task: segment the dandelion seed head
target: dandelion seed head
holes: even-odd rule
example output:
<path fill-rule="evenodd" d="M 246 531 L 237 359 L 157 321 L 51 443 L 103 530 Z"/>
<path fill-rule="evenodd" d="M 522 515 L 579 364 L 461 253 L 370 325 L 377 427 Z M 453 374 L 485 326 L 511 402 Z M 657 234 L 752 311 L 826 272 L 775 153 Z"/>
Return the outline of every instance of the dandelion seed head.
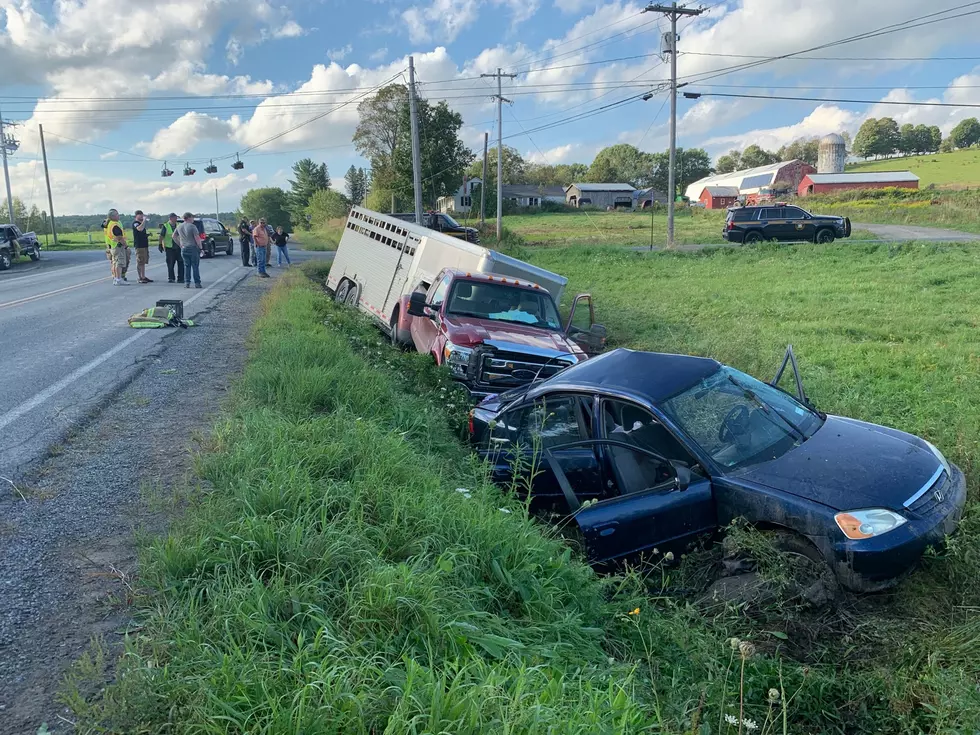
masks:
<path fill-rule="evenodd" d="M 781 697 L 779 689 L 771 688 L 768 692 L 768 700 L 771 702 L 775 702 L 780 700 Z"/>
<path fill-rule="evenodd" d="M 732 636 L 727 642 L 730 647 L 734 650 L 738 650 L 741 642 L 738 638 Z"/>
<path fill-rule="evenodd" d="M 745 659 L 751 658 L 754 654 L 756 649 L 754 645 L 750 642 L 746 641 L 743 641 L 739 644 L 738 649 L 742 657 Z"/>

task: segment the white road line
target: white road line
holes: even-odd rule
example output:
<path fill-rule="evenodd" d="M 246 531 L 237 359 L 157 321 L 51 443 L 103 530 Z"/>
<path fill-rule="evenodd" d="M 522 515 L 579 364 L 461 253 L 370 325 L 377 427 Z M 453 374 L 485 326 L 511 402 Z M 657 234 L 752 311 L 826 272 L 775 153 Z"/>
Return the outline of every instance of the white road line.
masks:
<path fill-rule="evenodd" d="M 0 432 L 15 421 L 41 405 L 74 383 L 80 378 L 91 372 L 133 343 L 149 334 L 151 330 L 144 330 L 136 333 L 114 347 L 106 351 L 88 363 L 80 367 L 61 380 L 55 383 L 13 409 L 0 416 Z M 234 273 L 236 269 L 228 272 L 219 278 L 210 285 L 185 301 L 185 304 L 191 304 Z"/>

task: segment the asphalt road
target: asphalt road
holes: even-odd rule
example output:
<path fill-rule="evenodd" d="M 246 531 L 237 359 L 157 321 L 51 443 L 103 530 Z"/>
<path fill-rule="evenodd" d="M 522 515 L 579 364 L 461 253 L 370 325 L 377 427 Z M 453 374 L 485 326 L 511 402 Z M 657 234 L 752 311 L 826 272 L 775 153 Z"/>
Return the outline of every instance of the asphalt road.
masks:
<path fill-rule="evenodd" d="M 131 265 L 129 286 L 113 286 L 103 251 L 44 252 L 39 263 L 19 261 L 13 268 L 0 274 L 0 478 L 20 478 L 45 455 L 49 446 L 59 443 L 68 431 L 95 411 L 135 375 L 142 359 L 166 346 L 165 339 L 170 330 L 134 330 L 127 325 L 127 318 L 161 299 L 183 299 L 185 317 L 193 318 L 255 272 L 242 266 L 237 249 L 233 256 L 221 255 L 201 261 L 202 290 L 167 284 L 164 256 L 152 248 L 147 275 L 156 282 L 140 286 L 135 280 L 135 263 Z M 290 250 L 296 263 L 315 257 L 332 257 L 332 253 L 308 253 Z M 224 366 L 215 363 L 213 370 L 224 370 Z M 274 278 L 280 270 L 274 268 L 270 272 Z"/>

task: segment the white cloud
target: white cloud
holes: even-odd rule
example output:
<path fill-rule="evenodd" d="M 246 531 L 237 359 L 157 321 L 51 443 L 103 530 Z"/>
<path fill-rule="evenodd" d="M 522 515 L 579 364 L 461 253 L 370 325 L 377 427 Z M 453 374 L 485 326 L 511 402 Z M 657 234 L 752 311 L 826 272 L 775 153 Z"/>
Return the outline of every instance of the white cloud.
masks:
<path fill-rule="evenodd" d="M 459 34 L 477 20 L 479 0 L 433 0 L 428 7 L 413 6 L 401 14 L 412 42 L 421 43 L 435 38 L 443 42 L 452 43 Z"/>
<path fill-rule="evenodd" d="M 117 151 L 110 151 L 105 153 L 100 154 L 100 160 L 107 160 L 115 158 L 119 155 Z"/>
<path fill-rule="evenodd" d="M 554 0 L 553 5 L 563 13 L 568 14 L 578 14 L 589 8 L 597 8 L 601 0 Z"/>
<path fill-rule="evenodd" d="M 208 115 L 196 112 L 188 112 L 166 128 L 160 129 L 149 143 L 140 143 L 137 147 L 145 151 L 150 156 L 156 158 L 168 158 L 186 154 L 202 141 L 215 140 L 225 140 L 240 122 L 235 116 L 229 122 Z"/>
<path fill-rule="evenodd" d="M 377 63 L 383 61 L 386 57 L 388 53 L 388 47 L 382 47 L 371 53 L 368 57 L 369 61 Z"/>
<path fill-rule="evenodd" d="M 347 44 L 346 46 L 340 48 L 328 50 L 326 54 L 328 59 L 333 62 L 338 62 L 342 61 L 353 52 L 353 48 L 351 44 Z"/>
<path fill-rule="evenodd" d="M 309 31 L 301 26 L 293 20 L 289 20 L 276 30 L 273 35 L 278 38 L 290 38 L 299 37 L 307 34 Z"/>
<path fill-rule="evenodd" d="M 541 164 L 554 165 L 573 162 L 578 160 L 578 153 L 583 145 L 576 143 L 570 143 L 542 151 L 535 149 L 528 151 L 524 154 L 525 159 L 533 163 Z"/>
<path fill-rule="evenodd" d="M 735 147 L 741 149 L 751 144 L 755 144 L 767 150 L 775 150 L 797 139 L 823 136 L 830 132 L 852 129 L 864 116 L 831 104 L 821 104 L 798 123 L 773 128 L 752 130 L 744 133 L 713 137 L 703 142 L 702 146 L 710 153 L 720 153 Z"/>

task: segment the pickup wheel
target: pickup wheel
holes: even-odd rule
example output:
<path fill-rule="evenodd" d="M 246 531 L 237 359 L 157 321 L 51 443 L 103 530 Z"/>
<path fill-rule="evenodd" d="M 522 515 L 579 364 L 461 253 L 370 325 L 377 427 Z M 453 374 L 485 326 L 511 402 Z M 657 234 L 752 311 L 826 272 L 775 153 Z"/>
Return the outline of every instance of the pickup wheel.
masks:
<path fill-rule="evenodd" d="M 35 245 L 31 251 L 30 250 L 29 256 L 31 260 L 37 262 L 40 258 L 40 246 Z"/>
<path fill-rule="evenodd" d="M 347 299 L 348 294 L 351 288 L 351 282 L 344 278 L 340 283 L 335 293 L 335 302 L 341 304 L 345 304 Z"/>
<path fill-rule="evenodd" d="M 820 229 L 816 235 L 815 242 L 821 244 L 828 244 L 834 242 L 835 236 L 832 230 L 828 229 Z"/>
<path fill-rule="evenodd" d="M 4 271 L 10 268 L 12 264 L 12 260 L 9 251 L 5 250 L 0 251 L 0 271 Z"/>
<path fill-rule="evenodd" d="M 760 232 L 754 230 L 746 233 L 743 239 L 743 244 L 752 244 L 757 243 L 762 241 L 762 236 Z"/>
<path fill-rule="evenodd" d="M 398 339 L 398 323 L 400 314 L 400 310 L 397 306 L 393 311 L 393 312 L 390 322 L 390 341 L 393 348 L 400 350 L 405 350 L 407 346 Z"/>

